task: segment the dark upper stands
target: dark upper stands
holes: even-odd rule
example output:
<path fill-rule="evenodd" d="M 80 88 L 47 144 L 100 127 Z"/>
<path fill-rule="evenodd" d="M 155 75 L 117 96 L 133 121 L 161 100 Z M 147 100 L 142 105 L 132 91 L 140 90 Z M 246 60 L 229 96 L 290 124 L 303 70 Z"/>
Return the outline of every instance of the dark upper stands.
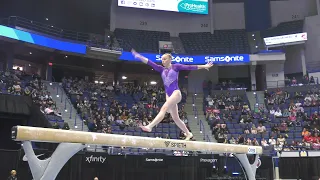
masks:
<path fill-rule="evenodd" d="M 129 51 L 134 47 L 137 51 L 146 52 L 158 53 L 159 51 L 159 41 L 170 41 L 170 34 L 169 32 L 149 31 L 140 30 L 124 29 L 115 29 L 114 33 L 120 45 L 124 50 Z"/>
<path fill-rule="evenodd" d="M 285 22 L 281 23 L 277 26 L 261 32 L 261 36 L 262 38 L 269 37 L 285 35 L 299 33 L 303 32 L 303 25 L 304 21 L 302 20 L 299 20 L 295 21 Z"/>
<path fill-rule="evenodd" d="M 250 50 L 245 30 L 216 30 L 213 35 L 209 32 L 197 33 L 180 33 L 179 37 L 180 37 L 182 42 L 184 46 L 185 51 L 189 54 L 249 54 Z"/>

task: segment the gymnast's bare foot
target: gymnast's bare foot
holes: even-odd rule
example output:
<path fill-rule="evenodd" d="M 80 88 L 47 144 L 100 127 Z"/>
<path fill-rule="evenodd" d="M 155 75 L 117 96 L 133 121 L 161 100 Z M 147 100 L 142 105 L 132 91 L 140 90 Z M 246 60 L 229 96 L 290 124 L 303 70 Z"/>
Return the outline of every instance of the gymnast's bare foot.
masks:
<path fill-rule="evenodd" d="M 143 125 L 139 126 L 143 131 L 147 132 L 151 132 L 153 130 L 147 126 L 141 126 Z"/>
<path fill-rule="evenodd" d="M 189 141 L 192 137 L 193 139 L 193 135 L 190 131 L 189 135 L 188 133 L 185 139 L 187 141 Z"/>

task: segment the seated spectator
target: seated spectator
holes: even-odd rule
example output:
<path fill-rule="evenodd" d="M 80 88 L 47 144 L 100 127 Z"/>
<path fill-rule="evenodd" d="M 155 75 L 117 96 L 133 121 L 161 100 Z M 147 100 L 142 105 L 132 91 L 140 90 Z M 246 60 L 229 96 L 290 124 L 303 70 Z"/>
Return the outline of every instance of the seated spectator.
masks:
<path fill-rule="evenodd" d="M 301 132 L 302 137 L 309 136 L 310 133 L 309 132 L 306 128 L 303 128 L 302 134 Z"/>
<path fill-rule="evenodd" d="M 317 111 L 316 111 L 312 114 L 311 119 L 316 122 L 319 120 L 319 116 Z"/>
<path fill-rule="evenodd" d="M 292 85 L 293 86 L 297 86 L 297 81 L 295 77 L 293 77 L 291 81 Z"/>
<path fill-rule="evenodd" d="M 276 141 L 272 135 L 269 139 L 269 141 L 268 141 L 270 145 L 275 146 L 276 145 Z"/>
<path fill-rule="evenodd" d="M 252 145 L 255 146 L 259 146 L 259 143 L 255 137 L 252 142 Z"/>
<path fill-rule="evenodd" d="M 252 140 L 249 138 L 247 138 L 246 142 L 245 140 L 245 145 L 252 145 Z"/>
<path fill-rule="evenodd" d="M 229 144 L 236 144 L 237 143 L 233 135 L 229 140 Z"/>
<path fill-rule="evenodd" d="M 244 134 L 250 134 L 250 129 L 248 125 L 246 125 L 246 127 L 244 129 Z"/>
<path fill-rule="evenodd" d="M 310 79 L 309 83 L 311 84 L 315 84 L 315 81 L 313 76 L 311 76 Z"/>
<path fill-rule="evenodd" d="M 280 134 L 278 138 L 277 139 L 278 144 L 279 142 L 279 144 L 281 148 L 284 144 L 285 146 L 286 139 Z"/>
<path fill-rule="evenodd" d="M 279 129 L 281 133 L 285 133 L 288 132 L 288 127 L 287 123 L 283 120 L 279 127 Z"/>
<path fill-rule="evenodd" d="M 245 142 L 245 140 L 243 136 L 241 135 L 239 135 L 237 140 L 238 144 L 244 144 Z"/>
<path fill-rule="evenodd" d="M 289 122 L 295 122 L 296 121 L 296 117 L 294 113 L 291 113 L 289 117 L 288 118 Z"/>
<path fill-rule="evenodd" d="M 261 140 L 261 145 L 265 147 L 270 145 L 268 143 L 264 138 L 263 138 Z"/>
<path fill-rule="evenodd" d="M 282 113 L 279 107 L 276 112 L 273 114 L 277 117 L 282 117 Z"/>
<path fill-rule="evenodd" d="M 279 133 L 280 129 L 278 125 L 279 124 L 273 124 L 272 128 L 271 129 L 272 133 L 277 134 Z"/>
<path fill-rule="evenodd" d="M 274 115 L 276 111 L 274 111 L 276 110 L 272 107 L 269 113 L 272 115 Z"/>
<path fill-rule="evenodd" d="M 256 129 L 255 124 L 253 124 L 251 128 L 251 133 L 253 134 L 257 134 L 257 127 Z"/>
<path fill-rule="evenodd" d="M 288 109 L 285 109 L 282 115 L 282 117 L 289 117 L 290 115 L 290 113 Z"/>
<path fill-rule="evenodd" d="M 261 134 L 265 133 L 266 131 L 266 127 L 264 126 L 260 123 L 258 127 L 257 128 L 257 132 Z"/>

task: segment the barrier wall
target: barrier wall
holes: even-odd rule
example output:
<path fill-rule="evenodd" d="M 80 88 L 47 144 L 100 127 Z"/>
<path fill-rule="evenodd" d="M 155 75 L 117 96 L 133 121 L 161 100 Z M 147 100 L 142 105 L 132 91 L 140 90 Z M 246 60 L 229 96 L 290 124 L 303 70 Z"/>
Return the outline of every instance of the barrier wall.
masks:
<path fill-rule="evenodd" d="M 149 179 L 158 180 L 204 180 L 208 177 L 211 177 L 213 169 L 215 169 L 215 173 L 223 174 L 226 169 L 229 173 L 236 172 L 242 173 L 239 165 L 235 158 L 231 158 L 221 157 L 217 155 L 202 155 L 185 157 L 175 156 L 167 156 L 160 154 L 150 154 L 141 156 L 125 155 L 109 155 L 106 153 L 80 152 L 70 159 L 60 172 L 57 179 L 76 180 L 84 180 L 93 179 L 96 175 L 100 179 L 117 180 L 121 179 L 126 180 L 151 180 Z M 0 157 L 2 161 L 0 161 L 0 179 L 6 179 L 12 169 L 16 169 L 17 171 L 19 180 L 28 180 L 32 179 L 30 171 L 27 162 L 27 158 L 22 150 L 20 151 L 10 151 L 0 150 Z M 262 177 L 272 177 L 272 162 L 271 157 L 261 157 L 261 161 L 262 163 L 257 172 Z M 43 150 L 36 150 L 35 152 L 39 159 L 44 159 L 51 156 L 51 152 Z"/>

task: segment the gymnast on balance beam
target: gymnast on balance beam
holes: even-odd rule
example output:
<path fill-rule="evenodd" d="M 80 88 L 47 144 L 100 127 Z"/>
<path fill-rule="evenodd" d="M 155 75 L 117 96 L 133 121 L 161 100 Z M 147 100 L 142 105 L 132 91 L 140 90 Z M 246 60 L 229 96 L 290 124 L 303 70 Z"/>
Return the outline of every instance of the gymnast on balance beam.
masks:
<path fill-rule="evenodd" d="M 184 70 L 192 70 L 205 69 L 209 70 L 213 65 L 212 61 L 204 65 L 191 65 L 173 64 L 171 63 L 173 58 L 171 54 L 165 53 L 161 58 L 162 62 L 162 66 L 156 64 L 145 57 L 141 55 L 134 50 L 130 51 L 136 59 L 138 59 L 144 63 L 149 65 L 156 71 L 160 72 L 162 77 L 165 89 L 166 95 L 166 101 L 161 108 L 159 113 L 149 125 L 145 126 L 140 126 L 142 130 L 147 132 L 151 132 L 153 127 L 155 126 L 163 120 L 166 112 L 170 113 L 173 119 L 176 124 L 186 135 L 186 140 L 190 140 L 193 136 L 193 135 L 188 129 L 183 121 L 179 118 L 178 111 L 178 104 L 182 98 L 181 92 L 178 86 L 179 71 Z"/>

